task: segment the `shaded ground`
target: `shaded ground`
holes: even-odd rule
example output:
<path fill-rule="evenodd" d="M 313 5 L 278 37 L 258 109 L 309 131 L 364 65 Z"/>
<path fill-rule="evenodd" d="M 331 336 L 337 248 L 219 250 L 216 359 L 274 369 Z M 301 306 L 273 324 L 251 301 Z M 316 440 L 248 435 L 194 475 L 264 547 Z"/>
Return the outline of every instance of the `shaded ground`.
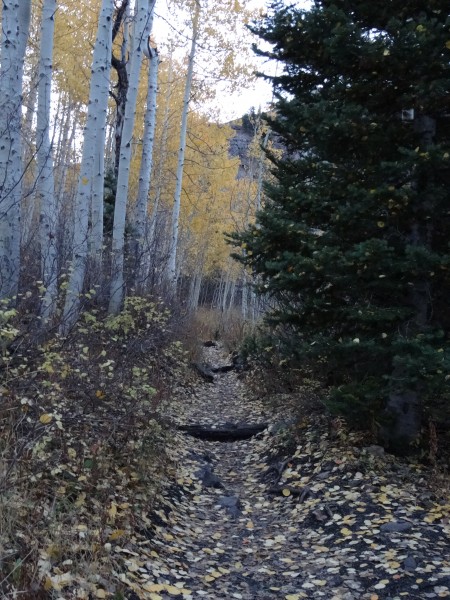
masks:
<path fill-rule="evenodd" d="M 173 416 L 178 424 L 200 423 L 208 426 L 225 424 L 273 422 L 272 433 L 266 432 L 248 440 L 230 443 L 206 442 L 178 432 L 174 435 L 171 452 L 174 463 L 173 480 L 168 482 L 158 510 L 152 516 L 143 514 L 143 520 L 147 525 L 136 530 L 135 538 L 125 544 L 113 544 L 112 550 L 120 566 L 116 575 L 131 590 L 128 598 L 158 600 L 176 596 L 190 598 L 259 600 L 315 598 L 351 600 L 412 598 L 417 599 L 450 597 L 450 532 L 448 488 L 436 493 L 428 484 L 431 475 L 416 465 L 403 463 L 382 453 L 379 447 L 364 448 L 335 423 L 334 429 L 316 416 L 313 423 L 306 414 L 296 425 L 299 442 L 296 447 L 280 453 L 280 440 L 283 434 L 279 416 L 272 414 L 259 403 L 246 399 L 244 386 L 234 371 L 216 375 L 213 383 L 199 382 L 194 394 L 174 402 Z M 205 359 L 212 365 L 221 365 L 226 361 L 220 348 L 205 348 Z"/>

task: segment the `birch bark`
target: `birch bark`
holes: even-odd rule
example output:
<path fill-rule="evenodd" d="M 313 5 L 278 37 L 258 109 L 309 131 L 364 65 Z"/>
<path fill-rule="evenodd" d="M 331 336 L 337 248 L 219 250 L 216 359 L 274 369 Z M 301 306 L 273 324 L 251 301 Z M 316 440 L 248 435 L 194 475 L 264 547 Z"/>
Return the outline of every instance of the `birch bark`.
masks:
<path fill-rule="evenodd" d="M 21 183 L 23 175 L 21 140 L 22 86 L 24 59 L 29 28 L 31 7 L 31 0 L 3 0 L 0 81 L 0 246 L 0 299 L 14 297 L 18 290 L 20 267 L 20 229 L 21 207 Z"/>
<path fill-rule="evenodd" d="M 103 152 L 104 137 L 109 91 L 109 76 L 111 51 L 113 0 L 102 0 L 96 41 L 94 49 L 87 119 L 84 130 L 83 141 L 82 159 L 75 202 L 72 259 L 61 329 L 64 334 L 72 327 L 78 317 L 85 274 L 88 251 L 88 220 L 94 173 L 94 165 L 99 152 Z"/>
<path fill-rule="evenodd" d="M 38 104 L 36 129 L 38 174 L 37 185 L 37 194 L 40 210 L 40 221 L 41 280 L 44 289 L 41 303 L 40 314 L 43 325 L 52 317 L 55 311 L 57 298 L 57 250 L 56 243 L 57 207 L 54 184 L 53 161 L 53 153 L 52 142 L 50 138 L 50 121 L 51 89 L 53 68 L 52 66 L 54 27 L 54 17 L 56 10 L 56 0 L 45 0 L 43 5 L 41 29 L 41 43 L 39 67 Z"/>
<path fill-rule="evenodd" d="M 179 232 L 179 220 L 180 216 L 182 184 L 186 143 L 187 123 L 195 59 L 199 29 L 199 24 L 201 8 L 199 0 L 195 0 L 193 21 L 191 46 L 188 58 L 188 65 L 184 95 L 183 100 L 183 106 L 180 131 L 180 140 L 178 154 L 178 159 L 176 177 L 176 187 L 174 197 L 172 216 L 172 228 L 170 250 L 167 271 L 167 278 L 169 293 L 173 298 L 176 294 L 177 280 L 177 252 Z"/>
<path fill-rule="evenodd" d="M 121 308 L 124 292 L 124 265 L 125 223 L 133 137 L 136 104 L 140 72 L 144 51 L 146 49 L 152 25 L 155 0 L 137 0 L 136 7 L 135 20 L 129 79 L 129 83 L 121 143 L 117 187 L 115 203 L 112 245 L 111 280 L 109 310 L 110 314 L 117 314 Z"/>
<path fill-rule="evenodd" d="M 147 99 L 147 103 L 144 127 L 144 132 L 142 154 L 139 176 L 139 185 L 135 211 L 134 234 L 134 253 L 135 275 L 134 287 L 137 291 L 145 283 L 146 271 L 145 266 L 150 262 L 143 257 L 144 252 L 149 252 L 149 248 L 144 248 L 145 237 L 148 227 L 148 199 L 153 162 L 153 153 L 155 133 L 156 117 L 157 86 L 159 59 L 156 49 L 149 48 L 149 65 Z"/>

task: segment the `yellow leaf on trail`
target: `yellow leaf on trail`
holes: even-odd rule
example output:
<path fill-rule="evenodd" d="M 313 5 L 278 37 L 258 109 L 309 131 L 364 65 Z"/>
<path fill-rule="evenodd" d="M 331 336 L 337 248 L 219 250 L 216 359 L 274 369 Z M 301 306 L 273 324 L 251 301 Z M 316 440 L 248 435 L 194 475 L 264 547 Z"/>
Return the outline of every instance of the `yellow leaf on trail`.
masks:
<path fill-rule="evenodd" d="M 446 42 L 445 46 L 449 49 L 450 49 L 450 40 Z"/>
<path fill-rule="evenodd" d="M 44 585 L 44 589 L 47 591 L 51 590 L 53 586 L 52 583 L 52 581 L 49 576 L 46 576 L 45 578 Z"/>
<path fill-rule="evenodd" d="M 288 488 L 284 488 L 282 491 L 283 496 L 287 497 L 291 495 L 291 493 L 289 489 Z"/>
<path fill-rule="evenodd" d="M 107 597 L 104 589 L 99 588 L 99 589 L 96 590 L 96 597 L 99 598 L 103 599 Z"/>
<path fill-rule="evenodd" d="M 162 584 L 154 584 L 146 583 L 142 585 L 142 587 L 145 591 L 152 592 L 158 592 L 163 591 L 164 587 Z"/>
<path fill-rule="evenodd" d="M 298 594 L 289 594 L 285 596 L 285 600 L 301 600 L 301 596 Z"/>
<path fill-rule="evenodd" d="M 86 493 L 82 492 L 78 497 L 74 503 L 75 507 L 79 508 L 80 507 L 84 504 L 86 497 Z"/>
<path fill-rule="evenodd" d="M 150 593 L 150 600 L 163 600 L 163 597 L 156 593 Z"/>
<path fill-rule="evenodd" d="M 345 527 L 340 530 L 340 533 L 345 536 L 349 536 L 352 535 L 352 531 Z"/>
<path fill-rule="evenodd" d="M 120 529 L 113 531 L 109 536 L 109 540 L 111 540 L 112 541 L 117 539 L 124 535 L 125 531 L 121 529 Z"/>
<path fill-rule="evenodd" d="M 174 586 L 170 585 L 165 585 L 165 591 L 166 591 L 171 595 L 177 596 L 183 594 L 183 590 Z"/>
<path fill-rule="evenodd" d="M 214 577 L 210 575 L 206 575 L 204 578 L 205 581 L 207 582 L 211 582 L 215 581 L 215 578 Z"/>
<path fill-rule="evenodd" d="M 112 501 L 111 506 L 108 510 L 108 514 L 110 518 L 111 521 L 115 521 L 114 520 L 117 514 L 117 506 L 115 502 L 113 502 Z"/>
<path fill-rule="evenodd" d="M 49 414 L 45 413 L 40 416 L 39 421 L 43 424 L 49 424 L 52 420 L 52 416 Z"/>

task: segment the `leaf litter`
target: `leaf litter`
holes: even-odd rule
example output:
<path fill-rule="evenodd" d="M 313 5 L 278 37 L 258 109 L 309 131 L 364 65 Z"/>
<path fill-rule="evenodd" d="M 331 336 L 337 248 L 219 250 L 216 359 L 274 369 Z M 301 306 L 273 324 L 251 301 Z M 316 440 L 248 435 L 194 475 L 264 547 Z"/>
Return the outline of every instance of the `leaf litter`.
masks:
<path fill-rule="evenodd" d="M 361 437 L 332 426 L 325 417 L 304 415 L 294 421 L 247 395 L 244 382 L 233 371 L 216 374 L 214 383 L 201 382 L 188 392 L 180 390 L 168 416 L 179 424 L 193 423 L 219 427 L 230 423 L 273 422 L 274 428 L 249 440 L 230 443 L 203 441 L 178 432 L 174 434 L 168 451 L 172 464 L 155 508 L 148 514 L 142 511 L 132 532 L 124 536 L 119 529 L 110 535 L 111 556 L 115 569 L 114 575 L 129 591 L 127 598 L 156 600 L 177 597 L 187 600 L 196 598 L 257 600 L 282 599 L 371 600 L 413 598 L 450 598 L 450 508 L 447 485 L 439 489 L 430 485 L 431 478 L 425 467 L 387 455 L 378 446 L 364 447 Z M 289 422 L 296 437 L 296 448 L 283 449 L 279 424 Z M 224 356 L 219 346 L 205 349 L 206 360 L 215 365 L 223 364 Z M 204 478 L 205 471 L 216 478 Z"/>

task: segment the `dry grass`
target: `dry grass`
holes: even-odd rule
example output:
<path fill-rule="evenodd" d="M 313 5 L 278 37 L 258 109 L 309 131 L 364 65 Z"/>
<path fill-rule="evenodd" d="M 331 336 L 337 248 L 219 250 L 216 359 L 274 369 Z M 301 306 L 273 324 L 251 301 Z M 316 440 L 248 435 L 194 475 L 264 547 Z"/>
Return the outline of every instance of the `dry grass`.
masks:
<path fill-rule="evenodd" d="M 222 342 L 226 350 L 233 352 L 238 350 L 246 335 L 252 332 L 255 326 L 250 322 L 243 319 L 241 312 L 237 309 L 229 311 L 223 312 L 217 309 L 203 308 L 198 309 L 196 313 L 190 317 L 190 321 L 186 324 L 184 333 L 187 346 L 190 351 L 192 360 L 198 359 L 200 354 L 201 342 L 210 341 L 218 341 Z"/>

